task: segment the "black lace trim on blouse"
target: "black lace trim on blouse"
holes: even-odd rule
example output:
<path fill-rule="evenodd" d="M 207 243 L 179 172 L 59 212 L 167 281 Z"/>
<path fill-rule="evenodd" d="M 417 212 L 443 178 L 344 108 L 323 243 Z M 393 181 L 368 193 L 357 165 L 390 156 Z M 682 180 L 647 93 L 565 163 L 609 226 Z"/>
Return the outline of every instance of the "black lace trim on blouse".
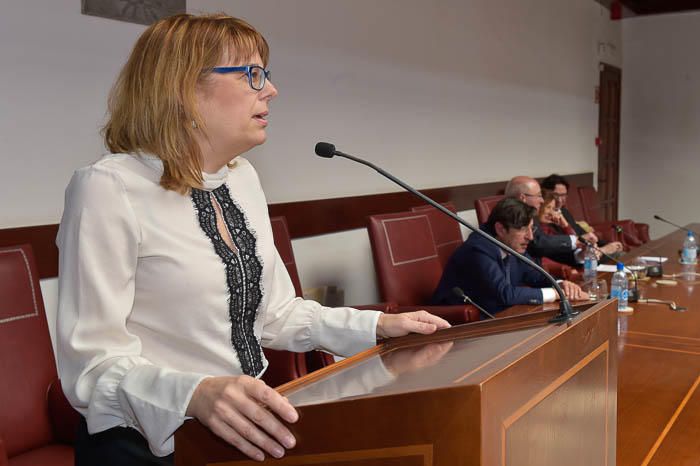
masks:
<path fill-rule="evenodd" d="M 198 189 L 191 189 L 191 196 L 197 213 L 200 226 L 211 241 L 215 251 L 225 265 L 229 295 L 229 313 L 231 324 L 231 342 L 237 354 L 244 374 L 252 376 L 258 375 L 263 369 L 262 348 L 254 333 L 254 326 L 262 295 L 261 284 L 262 264 L 256 253 L 256 236 L 250 229 L 243 211 L 232 199 L 227 186 L 224 184 L 210 192 Z M 222 238 L 217 227 L 216 211 L 210 195 L 214 196 L 221 209 L 223 219 L 238 253 L 232 251 Z"/>

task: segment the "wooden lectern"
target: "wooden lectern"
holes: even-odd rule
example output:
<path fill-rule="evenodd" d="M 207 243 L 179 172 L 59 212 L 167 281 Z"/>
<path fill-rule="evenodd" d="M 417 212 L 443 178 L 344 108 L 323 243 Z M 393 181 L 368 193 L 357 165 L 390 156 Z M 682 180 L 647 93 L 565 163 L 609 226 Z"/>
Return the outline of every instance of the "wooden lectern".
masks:
<path fill-rule="evenodd" d="M 278 388 L 300 412 L 300 421 L 290 426 L 299 443 L 280 460 L 269 458 L 265 463 L 283 466 L 314 465 L 349 466 L 450 466 L 465 465 L 598 466 L 615 464 L 617 391 L 617 320 L 616 301 L 606 301 L 580 308 L 581 314 L 568 324 L 548 324 L 555 311 L 544 311 L 457 326 L 429 336 L 412 335 L 391 341 Z M 175 466 L 251 466 L 261 464 L 248 459 L 196 421 L 187 421 L 175 434 Z"/>

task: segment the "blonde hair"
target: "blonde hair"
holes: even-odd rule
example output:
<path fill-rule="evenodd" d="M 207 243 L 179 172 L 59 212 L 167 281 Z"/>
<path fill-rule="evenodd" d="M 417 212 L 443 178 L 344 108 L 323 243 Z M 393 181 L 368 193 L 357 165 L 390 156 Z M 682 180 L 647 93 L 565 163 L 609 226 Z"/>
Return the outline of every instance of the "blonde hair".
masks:
<path fill-rule="evenodd" d="M 113 153 L 152 154 L 163 160 L 164 170 L 160 183 L 165 189 L 183 193 L 202 185 L 201 152 L 194 133 L 199 130 L 206 136 L 204 124 L 196 109 L 195 91 L 197 84 L 203 82 L 223 58 L 233 63 L 244 62 L 259 53 L 265 67 L 269 57 L 269 47 L 263 36 L 245 21 L 223 14 L 196 16 L 188 14 L 181 14 L 159 20 L 149 27 L 137 41 L 110 94 L 108 106 L 108 120 L 102 131 L 107 148 Z"/>

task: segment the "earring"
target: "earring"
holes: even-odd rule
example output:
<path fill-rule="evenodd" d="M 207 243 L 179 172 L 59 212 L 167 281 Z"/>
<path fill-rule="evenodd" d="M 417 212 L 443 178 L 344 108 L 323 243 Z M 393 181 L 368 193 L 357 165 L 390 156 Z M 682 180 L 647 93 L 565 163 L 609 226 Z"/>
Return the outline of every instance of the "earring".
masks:
<path fill-rule="evenodd" d="M 198 126 L 195 120 L 193 119 L 191 122 L 192 128 L 197 130 Z"/>

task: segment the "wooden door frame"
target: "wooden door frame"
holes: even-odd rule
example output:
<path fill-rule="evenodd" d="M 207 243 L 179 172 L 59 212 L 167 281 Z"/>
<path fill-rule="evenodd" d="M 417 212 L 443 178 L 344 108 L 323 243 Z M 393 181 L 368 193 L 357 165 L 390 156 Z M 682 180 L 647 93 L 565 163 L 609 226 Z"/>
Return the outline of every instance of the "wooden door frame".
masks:
<path fill-rule="evenodd" d="M 604 62 L 599 63 L 599 103 L 598 150 L 598 168 L 597 173 L 598 189 L 601 205 L 601 209 L 606 220 L 614 220 L 618 219 L 619 193 L 620 149 L 621 109 L 621 79 L 622 69 Z M 610 102 L 606 99 L 612 98 L 603 84 L 604 78 L 610 80 L 610 76 L 619 83 L 619 90 L 617 97 L 617 102 Z M 610 148 L 606 145 L 611 142 L 615 145 L 614 150 L 616 154 L 616 159 L 613 164 L 615 168 L 612 174 L 607 166 L 610 156 L 603 152 Z M 613 127 L 605 127 L 614 116 L 614 112 L 610 113 L 611 106 L 616 106 L 617 117 Z M 601 182 L 612 183 L 611 190 L 601 190 Z M 606 194 L 610 192 L 614 193 L 611 197 Z"/>

